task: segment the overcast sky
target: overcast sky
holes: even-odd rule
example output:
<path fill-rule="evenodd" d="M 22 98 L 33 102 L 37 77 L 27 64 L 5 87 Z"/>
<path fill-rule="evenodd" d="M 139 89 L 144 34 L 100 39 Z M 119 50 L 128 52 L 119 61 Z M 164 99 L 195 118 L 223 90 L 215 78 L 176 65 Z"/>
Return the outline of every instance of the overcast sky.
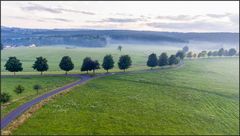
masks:
<path fill-rule="evenodd" d="M 127 1 L 123 2 L 105 1 L 62 1 L 37 1 L 35 2 L 25 1 L 17 2 L 5 1 L 1 3 L 1 20 L 2 26 L 33 28 L 75 28 L 98 29 L 117 29 L 140 30 L 163 31 L 192 32 L 239 32 L 239 1 L 183 1 L 138 1 Z"/>

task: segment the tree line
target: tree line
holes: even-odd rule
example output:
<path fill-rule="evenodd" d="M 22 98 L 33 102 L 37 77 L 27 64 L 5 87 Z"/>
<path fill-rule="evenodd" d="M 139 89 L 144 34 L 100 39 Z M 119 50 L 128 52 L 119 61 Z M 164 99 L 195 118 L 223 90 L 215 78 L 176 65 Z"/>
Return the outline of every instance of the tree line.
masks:
<path fill-rule="evenodd" d="M 7 71 L 13 72 L 14 76 L 15 74 L 15 72 L 19 72 L 23 70 L 22 64 L 20 60 L 15 57 L 9 57 L 5 65 L 4 66 Z M 88 71 L 93 71 L 94 75 L 95 74 L 95 70 L 100 69 L 100 62 L 99 64 L 98 60 L 92 60 L 91 57 L 85 57 L 83 60 L 83 61 L 82 65 L 80 69 L 82 71 L 86 71 L 88 74 Z M 48 70 L 49 68 L 48 62 L 46 58 L 41 57 L 37 57 L 32 67 L 35 70 L 41 72 L 41 76 L 43 73 L 43 72 Z M 71 57 L 67 56 L 63 56 L 59 64 L 59 68 L 64 71 L 65 71 L 66 76 L 68 74 L 66 73 L 74 69 L 74 65 L 71 59 Z M 123 55 L 119 57 L 118 65 L 119 69 L 124 71 L 127 69 L 132 65 L 132 61 L 130 56 L 128 55 Z M 102 68 L 108 72 L 108 71 L 114 67 L 114 61 L 112 55 L 108 54 L 110 55 L 106 55 L 103 59 Z"/>
<path fill-rule="evenodd" d="M 208 52 L 204 50 L 204 51 L 199 52 L 198 54 L 194 53 L 191 51 L 187 53 L 187 58 L 199 58 L 210 57 L 229 56 L 237 56 L 240 54 L 238 53 L 237 53 L 236 49 L 232 48 L 228 50 L 223 48 L 219 48 L 221 49 L 213 51 L 208 51 Z"/>
<path fill-rule="evenodd" d="M 166 52 L 161 53 L 161 54 L 157 59 L 157 55 L 154 53 L 153 53 L 148 56 L 147 65 L 149 68 L 150 66 L 152 70 L 153 67 L 159 66 L 161 67 L 162 66 L 171 65 L 175 65 L 179 63 L 180 61 L 184 59 L 185 55 L 184 51 L 178 51 L 175 55 L 171 55 L 169 58 Z"/>

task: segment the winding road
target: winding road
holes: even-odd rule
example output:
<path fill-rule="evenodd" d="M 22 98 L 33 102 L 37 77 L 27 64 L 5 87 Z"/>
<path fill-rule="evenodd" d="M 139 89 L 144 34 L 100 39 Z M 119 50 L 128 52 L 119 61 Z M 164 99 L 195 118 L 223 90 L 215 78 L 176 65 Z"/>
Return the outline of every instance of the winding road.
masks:
<path fill-rule="evenodd" d="M 85 74 L 83 75 L 77 74 L 67 75 L 70 76 L 78 77 L 81 79 L 77 81 L 51 91 L 40 96 L 26 103 L 25 103 L 12 111 L 3 118 L 1 120 L 1 129 L 3 129 L 4 128 L 14 120 L 28 109 L 34 105 L 45 99 L 46 99 L 56 94 L 71 88 L 78 85 L 82 84 L 91 79 L 94 79 L 100 77 L 112 75 L 111 73 L 107 73 L 103 74 L 100 74 L 93 77 L 90 76 Z M 23 77 L 22 76 L 26 77 L 28 75 L 23 75 L 19 77 Z M 58 75 L 53 75 L 56 76 L 60 76 Z M 51 75 L 46 75 L 49 76 Z M 52 74 L 51 76 L 53 76 Z"/>
<path fill-rule="evenodd" d="M 62 87 L 56 89 L 42 95 L 30 101 L 23 104 L 12 111 L 4 117 L 1 120 L 1 130 L 4 128 L 13 121 L 19 116 L 34 105 L 40 102 L 45 99 L 46 99 L 56 94 L 64 91 L 71 88 L 84 83 L 92 79 L 98 78 L 100 77 L 109 76 L 115 74 L 126 74 L 139 72 L 143 72 L 150 71 L 152 72 L 160 69 L 157 69 L 153 70 L 142 70 L 125 72 L 109 73 L 100 74 L 93 76 L 92 76 L 85 74 L 68 74 L 67 76 L 79 77 L 81 79 L 77 81 L 66 85 Z M 43 75 L 46 76 L 64 76 L 61 74 L 50 74 L 48 75 Z M 22 77 L 35 76 L 39 76 L 37 75 L 19 75 L 16 77 Z M 180 64 L 174 66 L 175 68 L 179 68 L 185 63 L 178 63 Z M 13 76 L 7 75 L 1 75 L 1 78 L 7 77 L 11 77 Z M 170 66 L 165 68 L 174 68 Z M 163 69 L 165 69 L 164 67 Z"/>

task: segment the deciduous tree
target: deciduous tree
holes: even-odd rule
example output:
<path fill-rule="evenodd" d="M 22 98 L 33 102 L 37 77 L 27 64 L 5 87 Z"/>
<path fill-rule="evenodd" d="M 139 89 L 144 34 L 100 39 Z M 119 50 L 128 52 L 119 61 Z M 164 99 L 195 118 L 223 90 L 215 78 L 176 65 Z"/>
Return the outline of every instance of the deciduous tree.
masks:
<path fill-rule="evenodd" d="M 85 57 L 82 64 L 81 69 L 81 71 L 87 71 L 87 74 L 88 72 L 91 68 L 91 61 L 92 61 L 90 57 Z"/>
<path fill-rule="evenodd" d="M 161 54 L 159 57 L 158 65 L 160 66 L 164 66 L 168 65 L 168 57 L 167 53 L 164 52 L 162 53 Z"/>
<path fill-rule="evenodd" d="M 179 63 L 179 59 L 177 59 L 176 55 L 171 55 L 169 58 L 169 62 L 168 60 L 169 64 L 170 65 L 178 64 Z"/>
<path fill-rule="evenodd" d="M 147 62 L 147 66 L 151 67 L 151 70 L 154 66 L 155 68 L 158 64 L 158 62 L 156 54 L 153 53 L 149 55 L 148 58 Z"/>
<path fill-rule="evenodd" d="M 229 53 L 228 51 L 229 56 L 233 56 L 236 55 L 236 50 L 233 48 L 229 49 Z"/>
<path fill-rule="evenodd" d="M 62 58 L 59 65 L 60 69 L 64 70 L 66 75 L 67 75 L 67 72 L 72 70 L 74 67 L 74 65 L 70 57 L 69 56 L 66 56 L 62 57 Z"/>
<path fill-rule="evenodd" d="M 47 59 L 42 57 L 37 57 L 35 62 L 32 67 L 33 69 L 41 72 L 41 76 L 43 72 L 48 70 L 48 68 Z"/>
<path fill-rule="evenodd" d="M 106 55 L 103 60 L 102 66 L 108 73 L 108 70 L 112 69 L 114 66 L 114 61 L 112 55 Z"/>
<path fill-rule="evenodd" d="M 126 55 L 121 55 L 123 56 L 120 56 L 118 64 L 119 69 L 124 70 L 125 73 L 125 70 L 129 68 L 131 66 L 132 62 L 130 56 Z"/>
<path fill-rule="evenodd" d="M 23 64 L 19 61 L 21 60 L 19 60 L 15 57 L 9 57 L 9 58 L 4 66 L 5 66 L 5 69 L 11 72 L 14 72 L 14 76 L 16 71 L 17 72 L 18 72 L 23 70 L 22 65 Z"/>
<path fill-rule="evenodd" d="M 178 57 L 183 60 L 185 56 L 185 53 L 183 51 L 179 51 L 176 53 L 176 57 Z"/>
<path fill-rule="evenodd" d="M 220 50 L 219 48 L 218 55 L 219 56 L 223 56 L 224 54 L 224 49 L 222 47 Z"/>
<path fill-rule="evenodd" d="M 90 61 L 91 65 L 90 63 L 90 69 L 88 70 L 93 70 L 93 74 L 95 74 L 95 70 L 100 69 L 100 65 L 98 61 L 96 60 L 93 61 L 93 60 Z"/>

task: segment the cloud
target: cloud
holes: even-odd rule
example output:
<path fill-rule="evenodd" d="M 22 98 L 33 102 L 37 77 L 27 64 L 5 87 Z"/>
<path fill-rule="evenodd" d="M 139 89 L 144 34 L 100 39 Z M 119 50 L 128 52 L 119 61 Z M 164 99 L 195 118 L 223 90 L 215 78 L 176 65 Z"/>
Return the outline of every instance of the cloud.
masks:
<path fill-rule="evenodd" d="M 226 14 L 206 14 L 206 16 L 213 18 L 220 18 L 227 17 L 231 14 L 228 13 L 224 13 Z"/>
<path fill-rule="evenodd" d="M 25 20 L 34 20 L 40 22 L 53 21 L 68 22 L 72 22 L 72 20 L 70 20 L 62 18 L 40 18 L 36 19 L 23 17 L 13 16 L 9 16 L 7 17 L 16 19 Z"/>
<path fill-rule="evenodd" d="M 116 13 L 113 15 L 126 16 L 133 16 L 133 14 L 120 13 Z"/>
<path fill-rule="evenodd" d="M 176 21 L 186 21 L 196 19 L 200 17 L 202 17 L 202 15 L 188 16 L 190 15 L 180 15 L 176 16 L 157 16 L 157 19 L 164 19 Z"/>
<path fill-rule="evenodd" d="M 95 15 L 95 13 L 86 11 L 82 11 L 70 9 L 58 8 L 52 8 L 44 6 L 37 4 L 35 4 L 29 3 L 29 6 L 21 7 L 22 10 L 27 11 L 41 11 L 48 12 L 52 13 L 57 14 L 65 12 L 79 13 L 89 15 Z"/>
<path fill-rule="evenodd" d="M 230 27 L 224 23 L 216 22 L 216 23 L 204 21 L 194 21 L 196 22 L 186 23 L 178 22 L 172 23 L 154 22 L 150 23 L 146 23 L 146 25 L 151 27 L 156 28 L 171 30 L 182 30 L 199 31 L 219 31 L 217 32 L 229 30 L 233 31 L 240 27 L 238 26 Z"/>
<path fill-rule="evenodd" d="M 65 19 L 61 18 L 46 18 L 44 19 L 50 20 L 64 22 L 72 22 L 72 20 Z"/>
<path fill-rule="evenodd" d="M 199 19 L 205 17 L 218 19 L 226 17 L 230 17 L 233 15 L 229 13 L 224 13 L 226 14 L 213 14 L 197 15 L 194 16 L 186 15 L 170 16 L 158 16 L 155 18 L 160 19 L 164 19 L 172 21 L 189 21 Z"/>
<path fill-rule="evenodd" d="M 18 19 L 23 20 L 25 20 L 29 18 L 18 16 L 8 16 L 8 18 Z"/>
<path fill-rule="evenodd" d="M 30 4 L 30 5 L 25 7 L 21 7 L 22 10 L 27 11 L 43 11 L 53 13 L 62 13 L 62 11 L 58 9 L 50 8 L 40 5 L 34 4 Z"/>
<path fill-rule="evenodd" d="M 90 22 L 97 23 L 95 22 L 99 23 L 103 22 L 107 23 L 105 22 L 110 23 L 131 23 L 136 22 L 144 20 L 140 18 L 105 18 L 107 19 L 103 19 L 99 21 L 88 21 L 86 22 Z"/>
<path fill-rule="evenodd" d="M 90 15 L 94 15 L 96 14 L 92 12 L 82 11 L 75 10 L 69 9 L 57 8 L 59 10 L 65 12 L 69 12 L 78 13 Z"/>

